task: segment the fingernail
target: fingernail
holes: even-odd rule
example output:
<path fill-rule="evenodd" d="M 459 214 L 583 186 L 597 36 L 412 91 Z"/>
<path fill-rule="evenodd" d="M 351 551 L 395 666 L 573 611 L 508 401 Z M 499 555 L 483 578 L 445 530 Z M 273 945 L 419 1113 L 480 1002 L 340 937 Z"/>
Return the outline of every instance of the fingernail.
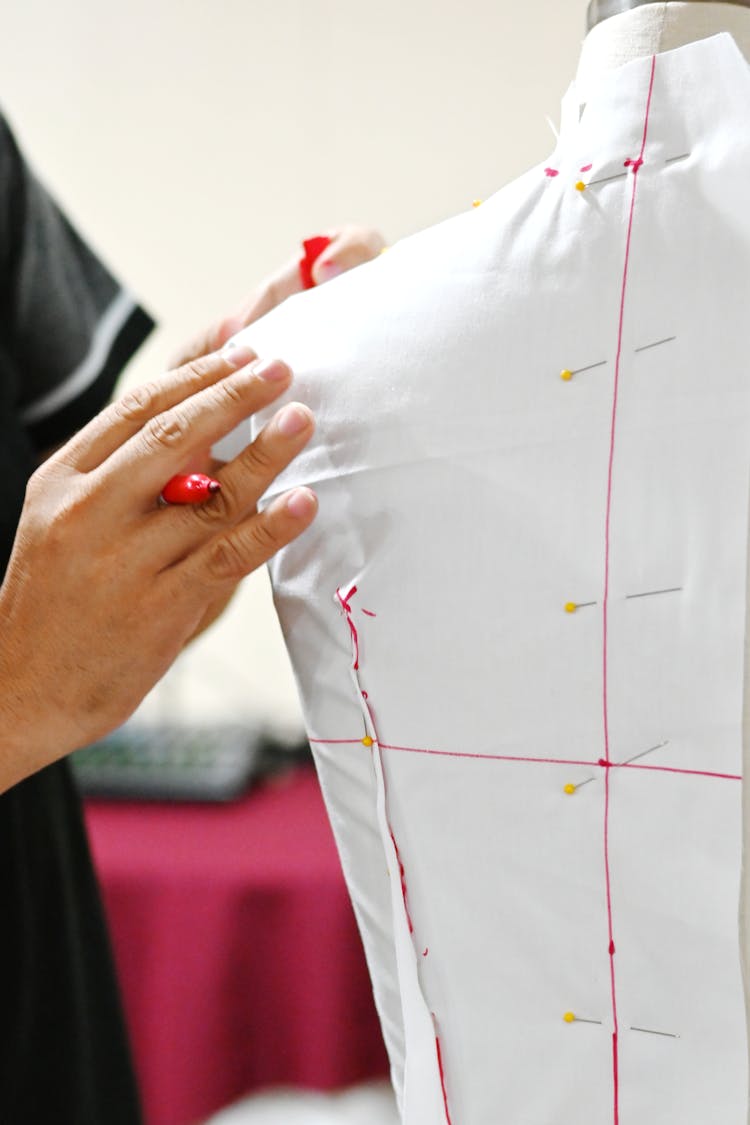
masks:
<path fill-rule="evenodd" d="M 291 515 L 297 518 L 304 518 L 309 516 L 315 509 L 317 505 L 317 500 L 315 495 L 309 488 L 299 488 L 294 491 L 288 496 L 286 504 L 287 509 Z"/>
<path fill-rule="evenodd" d="M 297 404 L 291 404 L 283 408 L 277 419 L 277 427 L 280 433 L 287 437 L 295 436 L 310 425 L 310 415 L 305 409 Z"/>
<path fill-rule="evenodd" d="M 255 360 L 257 356 L 253 349 L 246 345 L 237 343 L 233 341 L 229 341 L 221 351 L 221 357 L 236 369 L 240 368 Z"/>
<path fill-rule="evenodd" d="M 318 262 L 314 271 L 316 277 L 320 283 L 331 280 L 344 272 L 343 266 L 332 260 Z"/>
<path fill-rule="evenodd" d="M 289 372 L 288 366 L 281 361 L 276 359 L 266 360 L 259 362 L 254 369 L 254 374 L 265 381 L 274 382 L 281 381 L 287 377 Z"/>

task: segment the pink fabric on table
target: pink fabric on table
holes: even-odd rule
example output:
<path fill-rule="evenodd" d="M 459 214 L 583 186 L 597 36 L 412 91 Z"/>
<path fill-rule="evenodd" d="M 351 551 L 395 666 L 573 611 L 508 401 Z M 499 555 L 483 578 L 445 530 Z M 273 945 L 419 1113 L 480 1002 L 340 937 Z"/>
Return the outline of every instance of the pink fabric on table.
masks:
<path fill-rule="evenodd" d="M 103 890 L 148 1125 L 190 1125 L 251 1090 L 278 1083 L 328 1090 L 387 1073 L 387 1064 L 360 941 L 314 772 L 304 770 L 262 787 L 239 802 L 225 806 L 89 802 L 86 811 L 91 843 Z"/>

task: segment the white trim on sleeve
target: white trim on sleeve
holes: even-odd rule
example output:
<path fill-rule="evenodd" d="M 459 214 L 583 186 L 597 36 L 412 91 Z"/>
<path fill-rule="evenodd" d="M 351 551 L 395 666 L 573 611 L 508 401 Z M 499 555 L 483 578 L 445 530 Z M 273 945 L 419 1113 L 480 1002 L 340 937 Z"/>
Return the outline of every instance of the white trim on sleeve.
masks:
<path fill-rule="evenodd" d="M 98 323 L 93 334 L 88 352 L 83 359 L 57 387 L 26 407 L 20 415 L 24 424 L 33 424 L 57 412 L 75 399 L 92 385 L 104 366 L 117 336 L 137 305 L 132 296 L 124 291 L 120 291 L 107 308 Z"/>

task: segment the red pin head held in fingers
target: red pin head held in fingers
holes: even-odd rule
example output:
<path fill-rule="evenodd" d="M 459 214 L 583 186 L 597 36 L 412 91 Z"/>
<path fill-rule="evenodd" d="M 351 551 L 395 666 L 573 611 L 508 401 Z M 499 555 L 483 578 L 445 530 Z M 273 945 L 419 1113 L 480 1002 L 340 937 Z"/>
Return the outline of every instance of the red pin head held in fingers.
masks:
<path fill-rule="evenodd" d="M 195 473 L 188 475 L 176 475 L 169 480 L 162 491 L 160 499 L 166 504 L 193 504 L 202 503 L 221 490 L 220 482 L 202 474 Z"/>
<path fill-rule="evenodd" d="M 303 241 L 303 249 L 304 253 L 299 263 L 300 279 L 304 289 L 309 289 L 315 287 L 315 283 L 312 273 L 314 264 L 331 243 L 331 238 L 324 236 L 315 236 Z"/>

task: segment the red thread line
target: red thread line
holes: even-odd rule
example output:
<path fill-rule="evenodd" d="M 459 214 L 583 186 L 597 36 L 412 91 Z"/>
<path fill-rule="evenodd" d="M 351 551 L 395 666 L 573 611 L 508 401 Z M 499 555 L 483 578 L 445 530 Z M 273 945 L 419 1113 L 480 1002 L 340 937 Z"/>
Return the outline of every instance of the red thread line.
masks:
<path fill-rule="evenodd" d="M 743 776 L 712 771 L 693 770 L 685 768 L 649 765 L 640 763 L 612 762 L 590 760 L 494 755 L 382 744 L 380 749 L 400 752 L 474 760 L 579 766 L 593 768 L 600 767 L 670 773 L 681 775 L 740 781 Z M 354 746 L 362 744 L 362 739 L 309 739 L 310 744 Z"/>
<path fill-rule="evenodd" d="M 611 525 L 613 478 L 622 351 L 623 347 L 625 311 L 639 171 L 642 167 L 646 148 L 655 74 L 656 58 L 655 54 L 652 58 L 641 148 L 638 159 L 633 164 L 633 183 L 628 221 L 619 313 L 617 349 L 615 363 L 607 484 L 605 528 L 605 555 L 603 609 L 603 654 L 602 661 L 603 717 L 605 756 L 607 765 L 611 763 L 609 731 L 608 694 L 608 618 L 610 579 Z M 615 958 L 612 882 L 610 858 L 610 793 L 611 771 L 607 767 L 605 774 L 604 847 L 606 896 L 609 942 L 610 979 L 613 1021 L 613 1095 L 614 1125 L 619 1125 L 619 1061 L 618 1038 L 619 1031 Z"/>
<path fill-rule="evenodd" d="M 352 597 L 358 592 L 356 585 L 353 585 L 344 599 L 340 587 L 336 593 L 346 616 L 351 633 L 353 649 L 353 668 L 354 672 L 359 672 L 359 651 L 358 634 L 353 620 L 350 602 Z M 414 934 L 414 929 L 408 906 L 407 890 L 405 872 L 393 830 L 388 819 L 386 810 L 386 821 L 398 864 L 404 907 L 410 934 Z M 380 746 L 369 705 L 366 701 L 368 697 L 366 692 L 362 691 L 361 685 L 358 685 L 369 716 L 371 725 L 376 737 L 374 741 Z M 383 770 L 383 777 L 384 795 L 386 791 L 386 778 Z"/>
<path fill-rule="evenodd" d="M 408 905 L 407 884 L 406 886 L 405 870 L 392 828 L 388 825 L 391 839 L 395 852 L 399 868 L 401 886 L 405 912 L 409 928 L 410 935 L 414 933 L 414 928 Z"/>
<path fill-rule="evenodd" d="M 336 595 L 346 616 L 352 638 L 354 662 L 353 667 L 354 671 L 359 671 L 359 642 L 358 633 L 353 620 L 352 611 L 349 603 L 351 598 L 357 593 L 357 587 L 353 585 L 345 599 L 343 596 L 340 589 L 336 590 Z"/>
<path fill-rule="evenodd" d="M 445 1073 L 439 1036 L 436 1030 L 436 1038 L 435 1036 L 437 1058 L 441 1084 L 447 1125 L 452 1125 L 449 1107 L 445 1077 Z M 435 1018 L 433 1013 L 433 1020 L 435 1023 Z"/>
<path fill-rule="evenodd" d="M 384 766 L 381 759 L 381 766 L 383 785 L 385 820 L 398 864 L 404 910 L 410 935 L 414 936 L 414 927 L 409 908 L 406 875 L 405 870 L 392 826 L 388 817 L 387 800 L 387 782 Z M 359 643 L 357 630 L 354 624 L 350 600 L 357 592 L 357 587 L 353 585 L 344 599 L 340 589 L 336 590 L 336 595 L 344 611 L 351 632 L 353 651 L 353 669 L 357 674 L 359 669 Z M 436 1040 L 437 1058 L 440 1075 L 441 1086 L 446 1115 L 447 1125 L 452 1125 L 449 1112 L 444 1070 L 440 1045 L 436 1030 Z M 370 720 L 370 726 L 375 736 L 373 750 L 379 752 L 381 748 L 367 695 L 362 688 L 357 675 L 355 679 Z M 376 616 L 371 611 L 363 610 L 369 616 Z M 423 956 L 427 955 L 429 949 L 425 948 Z"/>
<path fill-rule="evenodd" d="M 646 771 L 671 773 L 692 776 L 696 776 L 709 778 L 742 781 L 742 775 L 736 775 L 710 771 L 704 771 L 684 769 L 673 767 L 647 765 L 631 763 L 613 763 L 609 764 L 613 768 L 639 769 Z"/>

